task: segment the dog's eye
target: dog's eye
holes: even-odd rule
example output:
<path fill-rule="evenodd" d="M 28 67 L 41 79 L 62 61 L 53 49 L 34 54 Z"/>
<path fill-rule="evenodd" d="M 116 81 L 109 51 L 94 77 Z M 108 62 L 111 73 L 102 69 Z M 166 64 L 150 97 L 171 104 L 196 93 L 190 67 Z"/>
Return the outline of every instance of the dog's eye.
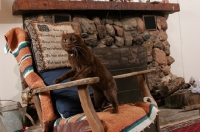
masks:
<path fill-rule="evenodd" d="M 63 39 L 63 41 L 65 44 L 68 40 L 67 39 Z"/>
<path fill-rule="evenodd" d="M 72 38 L 71 39 L 72 42 L 76 42 L 76 39 Z"/>

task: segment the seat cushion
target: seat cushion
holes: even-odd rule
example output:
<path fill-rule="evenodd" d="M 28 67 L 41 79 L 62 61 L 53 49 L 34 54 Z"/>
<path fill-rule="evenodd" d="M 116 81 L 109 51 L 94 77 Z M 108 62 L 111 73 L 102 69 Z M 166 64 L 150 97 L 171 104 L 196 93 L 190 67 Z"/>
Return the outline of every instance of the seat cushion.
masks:
<path fill-rule="evenodd" d="M 112 107 L 104 110 L 103 112 L 98 112 L 97 114 L 101 121 L 103 125 L 106 132 L 119 132 L 123 131 L 128 132 L 139 132 L 143 130 L 147 127 L 152 123 L 153 123 L 156 118 L 158 110 L 154 105 L 149 103 L 143 102 L 137 102 L 139 103 L 131 104 L 124 104 L 119 106 L 119 113 L 117 114 L 111 114 L 110 112 L 112 111 Z M 56 128 L 58 126 L 63 125 L 68 123 L 72 123 L 79 122 L 85 120 L 87 120 L 86 116 L 82 113 L 83 114 L 78 114 L 74 116 L 67 118 L 59 119 L 58 118 L 54 124 L 54 128 Z"/>
<path fill-rule="evenodd" d="M 78 90 L 77 87 L 72 87 L 70 88 L 66 88 L 58 90 L 55 90 L 51 91 L 51 95 L 53 104 L 55 108 L 56 108 L 58 112 L 61 116 L 61 117 L 66 118 L 72 116 L 76 114 L 81 113 L 83 112 L 79 98 L 78 94 Z M 47 86 L 48 85 L 52 85 L 54 80 L 59 77 L 63 74 L 71 69 L 70 67 L 66 68 L 63 68 L 47 71 L 40 73 L 41 78 L 43 79 Z M 93 92 L 89 87 L 89 92 L 92 100 L 93 102 Z M 60 83 L 70 82 L 69 81 L 71 80 L 67 79 Z"/>

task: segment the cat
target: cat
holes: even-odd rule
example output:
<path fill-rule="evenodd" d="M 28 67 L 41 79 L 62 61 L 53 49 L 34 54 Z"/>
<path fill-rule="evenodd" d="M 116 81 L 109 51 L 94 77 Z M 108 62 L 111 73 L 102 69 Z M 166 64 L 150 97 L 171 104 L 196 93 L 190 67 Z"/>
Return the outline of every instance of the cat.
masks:
<path fill-rule="evenodd" d="M 106 100 L 112 104 L 113 108 L 112 112 L 110 113 L 118 113 L 117 89 L 116 83 L 113 77 L 109 71 L 107 69 L 100 61 L 91 51 L 84 42 L 81 37 L 79 33 L 69 33 L 63 32 L 62 37 L 61 43 L 62 47 L 68 54 L 68 59 L 72 69 L 58 78 L 54 80 L 54 83 L 58 83 L 68 78 L 70 78 L 71 81 L 85 78 L 90 77 L 99 77 L 100 79 L 101 80 L 97 83 L 93 84 L 90 85 L 94 92 L 94 102 L 99 111 L 103 111 L 104 102 L 105 104 Z"/>

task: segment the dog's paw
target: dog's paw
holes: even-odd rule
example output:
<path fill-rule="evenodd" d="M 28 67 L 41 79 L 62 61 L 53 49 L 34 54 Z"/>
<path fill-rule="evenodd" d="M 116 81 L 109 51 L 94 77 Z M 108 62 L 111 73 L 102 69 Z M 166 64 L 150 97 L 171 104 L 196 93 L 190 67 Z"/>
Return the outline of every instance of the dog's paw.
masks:
<path fill-rule="evenodd" d="M 70 81 L 78 80 L 74 77 L 72 77 L 71 76 Z"/>
<path fill-rule="evenodd" d="M 62 79 L 58 78 L 54 80 L 54 84 L 56 84 L 62 82 Z"/>

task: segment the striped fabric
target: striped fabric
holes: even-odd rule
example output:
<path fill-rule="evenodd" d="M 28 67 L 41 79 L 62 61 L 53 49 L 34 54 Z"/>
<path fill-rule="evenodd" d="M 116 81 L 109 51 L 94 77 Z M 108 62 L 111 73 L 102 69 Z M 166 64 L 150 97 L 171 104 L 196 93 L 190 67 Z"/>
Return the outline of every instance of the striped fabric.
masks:
<path fill-rule="evenodd" d="M 29 49 L 31 45 L 32 44 L 28 41 L 22 41 L 24 42 L 19 43 L 17 47 L 14 51 L 11 52 L 15 58 L 19 58 L 18 61 L 18 66 L 21 67 L 21 66 L 26 65 L 26 67 L 22 70 L 24 71 L 21 71 L 24 78 L 26 78 L 30 73 L 34 72 L 34 70 L 32 64 L 33 63 L 29 63 L 32 61 L 32 55 L 31 53 L 23 54 L 25 52 L 22 50 L 26 50 L 27 47 Z M 7 44 L 6 44 L 4 49 L 5 53 L 8 53 L 10 50 Z M 29 65 L 27 65 L 23 63 L 27 63 Z M 23 56 L 21 55 L 22 53 L 23 55 Z"/>
<path fill-rule="evenodd" d="M 112 108 L 109 108 L 105 110 L 102 112 L 98 112 L 97 114 L 105 128 L 106 132 L 140 132 L 150 125 L 150 124 L 154 122 L 155 119 L 158 112 L 158 109 L 152 104 L 143 102 L 139 102 L 135 104 L 128 104 L 120 105 L 119 108 L 119 113 L 117 114 L 110 114 L 110 113 L 112 110 Z M 87 120 L 86 116 L 82 113 L 83 114 L 78 114 L 68 118 L 60 118 L 55 121 L 54 126 L 55 127 L 59 125 L 66 124 L 70 122 L 74 123 L 77 122 L 84 120 Z"/>
<path fill-rule="evenodd" d="M 4 52 L 6 53 L 11 52 L 16 59 L 19 66 L 20 71 L 22 74 L 25 80 L 25 81 L 30 88 L 35 88 L 42 87 L 46 86 L 42 79 L 34 72 L 33 65 L 33 61 L 30 46 L 31 48 L 31 43 L 27 33 L 26 31 L 18 27 L 14 28 L 13 28 L 10 30 L 5 34 L 5 38 L 7 42 L 6 46 L 4 48 Z M 50 92 L 43 92 L 45 93 L 40 93 L 40 97 L 42 112 L 42 119 L 44 123 L 50 121 L 55 120 L 56 118 L 50 95 Z M 43 124 L 43 131 L 45 131 L 45 124 Z"/>

